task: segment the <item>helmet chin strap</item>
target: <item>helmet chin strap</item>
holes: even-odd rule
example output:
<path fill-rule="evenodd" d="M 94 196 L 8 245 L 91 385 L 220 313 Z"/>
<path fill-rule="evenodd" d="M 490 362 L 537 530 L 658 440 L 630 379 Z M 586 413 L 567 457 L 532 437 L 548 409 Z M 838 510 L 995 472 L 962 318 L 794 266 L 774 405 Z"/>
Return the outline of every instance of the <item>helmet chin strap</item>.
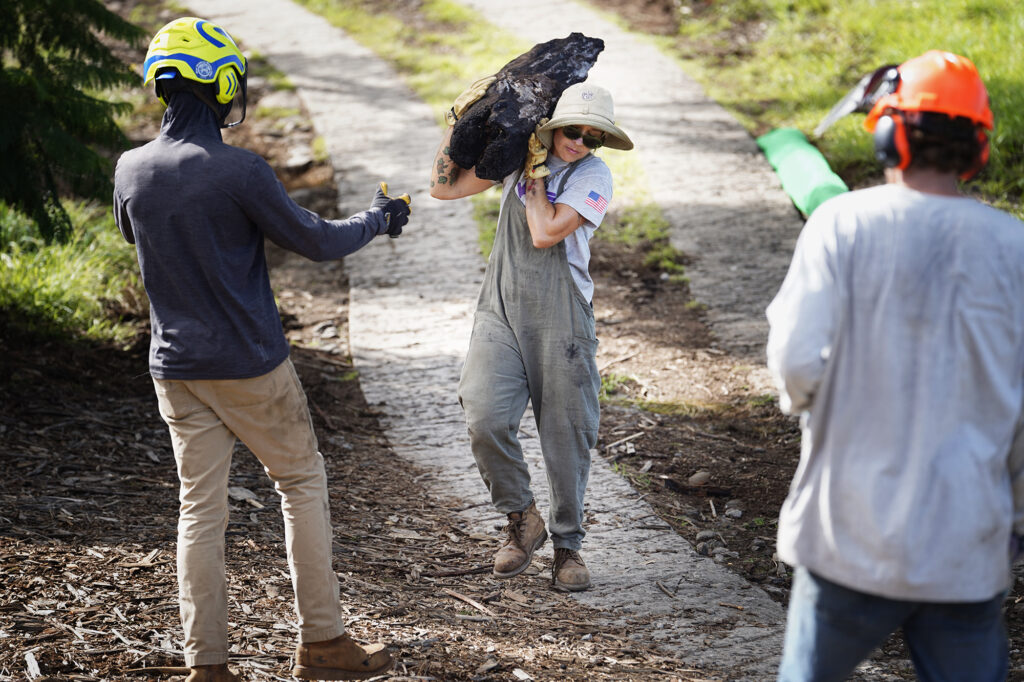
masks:
<path fill-rule="evenodd" d="M 227 116 L 230 114 L 232 103 L 225 105 L 227 108 L 224 115 L 221 119 L 221 128 L 232 128 L 240 124 L 245 120 L 247 108 L 247 75 L 243 75 L 240 80 L 241 108 L 241 115 L 238 121 L 230 123 L 225 123 Z"/>
<path fill-rule="evenodd" d="M 244 121 L 246 112 L 246 92 L 243 80 L 242 91 L 242 114 L 238 121 L 230 123 L 225 122 L 232 109 L 232 103 L 222 104 L 213 97 L 208 88 L 198 87 L 194 87 L 190 88 L 192 92 L 214 112 L 219 122 L 220 128 L 225 129 L 232 128 L 240 124 Z"/>

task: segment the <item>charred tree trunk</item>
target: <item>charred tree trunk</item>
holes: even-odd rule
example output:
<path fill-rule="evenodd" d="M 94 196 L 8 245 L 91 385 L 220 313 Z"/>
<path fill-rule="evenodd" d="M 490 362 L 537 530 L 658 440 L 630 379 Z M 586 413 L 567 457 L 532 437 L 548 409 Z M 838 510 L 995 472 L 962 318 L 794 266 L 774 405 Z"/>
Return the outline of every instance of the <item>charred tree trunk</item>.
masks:
<path fill-rule="evenodd" d="M 525 164 L 529 136 L 541 119 L 550 116 L 562 92 L 569 86 L 583 81 L 604 46 L 603 40 L 574 32 L 567 37 L 538 44 L 503 67 L 481 98 L 471 106 L 455 124 L 451 140 L 451 159 L 462 168 L 474 168 L 478 177 L 498 181 Z"/>

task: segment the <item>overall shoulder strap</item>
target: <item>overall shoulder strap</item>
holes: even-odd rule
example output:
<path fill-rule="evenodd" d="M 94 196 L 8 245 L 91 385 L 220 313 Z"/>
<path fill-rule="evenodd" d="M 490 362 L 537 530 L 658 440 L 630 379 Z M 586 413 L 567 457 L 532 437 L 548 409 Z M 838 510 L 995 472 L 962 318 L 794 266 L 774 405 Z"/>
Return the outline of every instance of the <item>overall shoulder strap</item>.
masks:
<path fill-rule="evenodd" d="M 561 194 L 568 179 L 572 175 L 582 161 L 589 157 L 585 157 L 573 162 L 568 166 L 558 179 L 557 186 L 555 193 L 556 197 Z"/>

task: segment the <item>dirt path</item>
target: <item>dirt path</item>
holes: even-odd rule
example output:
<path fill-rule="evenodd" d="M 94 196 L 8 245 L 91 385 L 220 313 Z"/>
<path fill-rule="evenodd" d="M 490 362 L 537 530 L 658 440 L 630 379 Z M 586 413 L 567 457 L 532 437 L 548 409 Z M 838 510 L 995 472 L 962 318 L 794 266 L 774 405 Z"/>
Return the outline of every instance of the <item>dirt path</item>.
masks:
<path fill-rule="evenodd" d="M 797 440 L 758 386 L 762 309 L 781 275 L 778 247 L 788 239 L 787 209 L 746 135 L 671 64 L 657 61 L 657 73 L 640 74 L 629 65 L 659 58 L 645 45 L 571 3 L 545 2 L 545 25 L 600 34 L 610 46 L 599 62 L 621 101 L 620 117 L 636 138 L 647 169 L 669 164 L 651 183 L 674 224 L 676 243 L 699 257 L 689 271 L 715 336 L 713 349 L 702 316 L 686 307 L 688 291 L 641 267 L 642 253 L 624 253 L 598 242 L 593 267 L 598 283 L 599 364 L 636 376 L 623 391 L 632 401 L 707 398 L 733 411 L 670 415 L 610 403 L 604 412 L 589 501 L 585 553 L 595 573 L 596 589 L 578 596 L 554 592 L 549 581 L 550 547 L 515 581 L 497 581 L 488 574 L 496 523 L 470 459 L 454 391 L 482 265 L 467 204 L 429 201 L 425 174 L 438 132 L 429 111 L 373 56 L 298 7 L 286 3 L 195 0 L 189 12 L 221 19 L 244 44 L 287 72 L 329 148 L 341 192 L 341 214 L 363 209 L 378 178 L 414 193 L 414 222 L 400 241 L 382 240 L 344 263 L 315 264 L 271 250 L 273 283 L 329 468 L 337 561 L 348 628 L 358 640 L 387 640 L 399 664 L 388 680 L 729 680 L 773 678 L 788 576 L 772 556 L 772 521 L 791 473 Z M 120 680 L 172 675 L 181 662 L 173 564 L 176 477 L 164 426 L 155 411 L 143 345 L 122 349 L 5 338 L 0 365 L 0 439 L 11 464 L 0 484 L 0 660 L 0 679 L 24 679 L 38 666 L 44 679 Z M 287 680 L 295 628 L 276 497 L 257 463 L 241 446 L 232 471 L 232 518 L 228 530 L 232 661 L 250 679 Z M 335 191 L 319 185 L 332 169 L 318 163 L 298 177 L 283 167 L 314 135 L 306 121 L 255 118 L 232 134 L 276 163 L 305 205 L 334 213 Z M 697 467 L 707 469 L 721 498 L 680 486 Z M 528 38 L 542 36 L 494 3 L 487 13 Z M 905 651 L 889 646 L 882 667 L 909 679 Z M 533 471 L 543 481 L 532 421 L 522 430 Z M 277 92 L 272 107 L 299 111 L 292 93 Z M 868 663 L 858 679 L 895 679 Z M 542 9 L 529 0 L 515 11 L 530 18 Z"/>
<path fill-rule="evenodd" d="M 274 254 L 274 283 L 330 468 L 339 572 L 351 631 L 360 639 L 390 641 L 400 662 L 396 679 L 770 679 L 781 647 L 782 607 L 739 570 L 739 554 L 707 541 L 700 553 L 681 535 L 702 528 L 734 549 L 758 540 L 742 566 L 771 565 L 771 544 L 757 537 L 757 516 L 741 526 L 705 497 L 696 500 L 705 512 L 671 498 L 672 517 L 651 504 L 677 480 L 674 467 L 729 462 L 727 486 L 743 497 L 719 503 L 758 509 L 755 487 L 740 485 L 741 469 L 787 461 L 787 435 L 738 435 L 770 449 L 749 446 L 728 432 L 728 419 L 704 426 L 698 418 L 665 418 L 628 408 L 607 409 L 588 494 L 586 556 L 595 576 L 595 588 L 579 595 L 556 594 L 549 585 L 550 546 L 515 582 L 496 581 L 486 573 L 501 518 L 491 508 L 472 461 L 455 390 L 483 266 L 467 202 L 435 202 L 426 195 L 427 170 L 440 132 L 430 112 L 381 61 L 315 16 L 285 1 L 193 0 L 188 10 L 227 25 L 247 49 L 261 52 L 294 83 L 336 170 L 341 215 L 364 209 L 379 179 L 414 195 L 413 222 L 400 240 L 379 240 L 340 267 Z M 120 679 L 130 668 L 180 665 L 173 608 L 173 468 L 141 359 L 109 355 L 113 376 L 133 376 L 131 397 L 92 378 L 76 382 L 85 367 L 107 365 L 85 353 L 77 360 L 27 347 L 11 366 L 41 367 L 50 381 L 29 385 L 31 369 L 20 370 L 24 398 L 0 411 L 1 427 L 20 469 L 0 491 L 0 515 L 13 524 L 0 550 L 0 562 L 14 586 L 9 601 L 0 601 L 0 630 L 25 642 L 16 655 L 0 652 L 0 678 L 15 670 L 73 671 L 77 679 Z M 728 387 L 748 393 L 764 373 L 758 362 L 763 306 L 780 276 L 769 259 L 744 259 L 742 273 L 729 264 L 726 240 L 751 248 L 786 241 L 782 223 L 764 230 L 765 204 L 780 200 L 745 134 L 670 63 L 652 61 L 662 73 L 637 84 L 627 65 L 660 58 L 645 45 L 570 3 L 546 3 L 551 25 L 567 25 L 567 17 L 608 40 L 603 83 L 628 94 L 619 115 L 640 143 L 654 194 L 672 219 L 676 239 L 703 252 L 690 273 L 719 348 L 712 348 L 702 323 L 677 295 L 668 316 L 675 328 L 685 316 L 692 335 L 682 356 L 677 333 L 656 337 L 662 347 L 643 354 L 647 370 L 713 355 L 714 372 L 696 375 L 693 362 L 676 379 L 642 387 L 645 395 L 694 383 L 705 392 L 728 372 Z M 251 678 L 275 680 L 286 674 L 293 627 L 274 499 L 251 458 L 240 457 L 232 482 L 242 489 L 229 533 L 233 594 L 233 656 Z M 599 262 L 595 267 L 611 286 L 598 310 L 603 364 L 635 356 L 627 344 L 651 342 L 651 328 L 628 321 L 636 289 Z M 75 413 L 47 407 L 66 399 L 69 379 L 93 409 L 86 417 L 111 427 L 113 436 L 79 438 Z M 664 490 L 633 488 L 621 469 L 641 442 L 648 472 L 664 471 Z M 544 481 L 534 423 L 527 416 L 521 434 L 535 480 Z M 546 39 L 497 10 L 488 11 L 530 40 Z M 682 118 L 701 138 L 665 136 Z M 127 501 L 148 499 L 153 485 L 162 489 L 143 514 Z M 743 218 L 750 202 L 760 202 L 760 224 Z M 644 284 L 639 289 L 664 301 L 667 290 Z M 59 452 L 75 452 L 82 461 L 62 464 Z M 613 449 L 623 428 L 631 449 Z M 63 578 L 34 567 L 61 566 Z M 764 584 L 784 585 L 784 569 Z M 538 503 L 547 507 L 545 485 L 539 484 Z M 750 358 L 747 369 L 731 367 L 737 358 Z M 355 367 L 344 361 L 346 337 Z M 716 172 L 678 173 L 690 166 Z"/>
<path fill-rule="evenodd" d="M 483 533 L 502 521 L 492 510 L 469 456 L 468 441 L 455 389 L 470 329 L 471 313 L 482 268 L 467 202 L 441 203 L 426 197 L 426 178 L 439 133 L 430 110 L 415 98 L 387 66 L 323 20 L 281 0 L 250 2 L 242 12 L 229 0 L 194 0 L 190 7 L 201 15 L 230 27 L 237 38 L 263 54 L 295 84 L 328 149 L 341 179 L 339 185 L 342 214 L 362 209 L 377 179 L 386 179 L 395 189 L 413 194 L 413 223 L 400 240 L 381 240 L 346 260 L 350 281 L 350 344 L 367 401 L 381 412 L 383 423 L 395 452 L 433 473 L 423 479 L 441 495 L 453 495 L 465 502 L 465 518 Z M 583 549 L 595 576 L 595 588 L 577 597 L 583 604 L 606 611 L 609 625 L 634 624 L 636 640 L 658 641 L 675 656 L 691 664 L 732 671 L 729 679 L 763 679 L 771 674 L 781 641 L 782 609 L 763 592 L 696 551 L 664 522 L 606 462 L 596 456 L 588 496 L 588 536 Z M 523 422 L 524 447 L 536 481 L 544 481 L 532 419 Z M 537 485 L 539 506 L 546 508 L 544 485 Z M 666 599 L 665 585 L 675 593 Z M 733 159 L 737 167 L 748 159 Z"/>

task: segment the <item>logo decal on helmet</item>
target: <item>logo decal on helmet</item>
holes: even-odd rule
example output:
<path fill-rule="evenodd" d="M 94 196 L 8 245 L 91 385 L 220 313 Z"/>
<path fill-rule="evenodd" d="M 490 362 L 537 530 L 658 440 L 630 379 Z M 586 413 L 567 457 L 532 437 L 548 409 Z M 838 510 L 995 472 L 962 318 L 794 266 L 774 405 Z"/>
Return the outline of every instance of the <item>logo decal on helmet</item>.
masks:
<path fill-rule="evenodd" d="M 595 95 L 592 90 L 583 90 L 580 95 L 581 99 L 585 101 L 589 101 L 593 99 Z"/>
<path fill-rule="evenodd" d="M 205 79 L 212 78 L 214 71 L 213 67 L 208 61 L 199 61 L 195 67 L 195 72 L 198 77 Z"/>

